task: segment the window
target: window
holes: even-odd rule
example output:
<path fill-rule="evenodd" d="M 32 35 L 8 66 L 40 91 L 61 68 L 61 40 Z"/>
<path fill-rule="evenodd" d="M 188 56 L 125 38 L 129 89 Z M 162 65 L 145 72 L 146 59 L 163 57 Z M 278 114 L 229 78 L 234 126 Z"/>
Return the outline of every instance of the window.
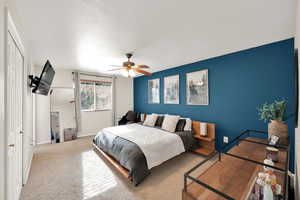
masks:
<path fill-rule="evenodd" d="M 81 110 L 84 111 L 109 110 L 112 109 L 112 83 L 107 81 L 99 81 L 85 80 L 81 80 L 80 83 L 81 106 Z"/>
<path fill-rule="evenodd" d="M 96 81 L 95 85 L 95 89 L 96 103 L 96 110 L 102 110 L 111 109 L 112 105 L 112 97 L 111 93 L 112 93 L 111 87 L 111 83 L 108 82 L 104 83 L 97 83 Z"/>
<path fill-rule="evenodd" d="M 81 88 L 80 86 L 81 92 L 81 110 L 94 110 L 95 106 L 94 99 L 94 92 L 95 94 L 94 85 L 96 85 L 92 82 L 85 82 L 81 81 Z"/>

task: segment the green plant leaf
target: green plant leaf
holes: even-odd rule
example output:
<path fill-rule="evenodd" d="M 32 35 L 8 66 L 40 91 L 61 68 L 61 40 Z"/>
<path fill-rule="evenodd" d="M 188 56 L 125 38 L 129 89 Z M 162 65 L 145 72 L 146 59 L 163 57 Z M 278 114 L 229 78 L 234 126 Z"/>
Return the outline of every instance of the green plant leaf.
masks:
<path fill-rule="evenodd" d="M 275 100 L 274 102 L 270 104 L 266 103 L 262 104 L 261 106 L 257 108 L 259 116 L 259 119 L 264 121 L 265 122 L 272 120 L 278 120 L 282 121 L 284 120 L 284 116 L 287 104 L 288 103 L 284 100 Z"/>

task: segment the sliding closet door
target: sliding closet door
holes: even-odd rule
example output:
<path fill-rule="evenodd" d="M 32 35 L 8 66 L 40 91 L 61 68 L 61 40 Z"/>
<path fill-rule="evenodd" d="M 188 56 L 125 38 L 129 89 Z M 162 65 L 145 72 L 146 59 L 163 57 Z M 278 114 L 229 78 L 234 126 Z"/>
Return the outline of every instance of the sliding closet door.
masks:
<path fill-rule="evenodd" d="M 8 145 L 7 156 L 8 160 L 7 167 L 7 200 L 16 200 L 19 198 L 22 186 L 22 139 L 22 128 L 23 104 L 22 106 L 23 98 L 23 57 L 10 33 L 8 33 L 7 42 L 7 82 L 6 89 L 7 93 L 6 97 L 7 107 L 7 115 Z"/>
<path fill-rule="evenodd" d="M 7 159 L 8 157 L 7 170 L 7 200 L 15 200 L 17 191 L 15 186 L 17 183 L 16 176 L 17 178 L 16 169 L 16 137 L 15 139 L 16 133 L 15 112 L 15 108 L 12 101 L 14 101 L 16 92 L 14 91 L 15 85 L 15 74 L 16 76 L 15 69 L 15 54 L 16 48 L 13 39 L 10 34 L 8 34 L 7 43 L 7 88 L 6 86 L 7 94 L 7 116 L 8 144 Z"/>
<path fill-rule="evenodd" d="M 15 117 L 16 123 L 16 151 L 17 163 L 16 161 L 17 169 L 17 192 L 18 196 L 20 195 L 23 183 L 23 72 L 24 74 L 23 69 L 24 63 L 23 56 L 19 50 L 20 49 L 16 48 L 16 81 L 16 100 L 15 98 L 16 104 L 16 119 Z"/>

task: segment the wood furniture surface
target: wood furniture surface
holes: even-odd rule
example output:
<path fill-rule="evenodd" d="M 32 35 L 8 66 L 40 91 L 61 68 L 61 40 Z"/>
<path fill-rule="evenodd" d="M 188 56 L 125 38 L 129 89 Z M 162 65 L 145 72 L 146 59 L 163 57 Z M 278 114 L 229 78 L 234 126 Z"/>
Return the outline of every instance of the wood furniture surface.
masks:
<path fill-rule="evenodd" d="M 242 200 L 247 199 L 247 196 L 253 185 L 253 183 L 259 172 L 263 171 L 263 166 L 258 164 L 223 154 L 221 161 L 217 161 L 211 166 L 202 173 L 197 179 L 202 181 L 212 187 L 232 197 L 237 200 Z M 246 142 L 242 141 L 239 145 L 232 148 L 229 152 L 233 154 L 238 155 L 261 162 L 265 159 L 265 146 L 263 145 Z M 224 199 L 224 198 L 194 182 L 188 184 L 186 192 L 183 189 L 182 198 L 184 200 L 215 200 Z M 279 155 L 279 161 L 274 166 L 280 167 L 284 166 L 286 160 L 284 151 L 281 151 Z M 277 171 L 275 171 L 277 178 L 278 183 L 283 187 L 284 181 L 284 173 Z M 252 138 L 250 140 L 261 141 L 263 140 L 257 139 Z"/>
<path fill-rule="evenodd" d="M 196 121 L 192 121 L 192 129 L 195 133 L 194 136 L 194 138 L 198 140 L 198 143 L 199 147 L 193 151 L 196 153 L 198 153 L 207 156 L 214 152 L 215 152 L 215 124 L 211 123 L 207 123 L 207 135 L 205 136 L 201 136 L 200 131 L 200 124 L 205 122 Z"/>
<path fill-rule="evenodd" d="M 100 149 L 98 146 L 93 143 L 93 145 L 102 156 L 117 169 L 125 178 L 131 179 L 131 177 L 129 175 L 129 171 L 125 168 L 117 161 L 113 158 Z"/>

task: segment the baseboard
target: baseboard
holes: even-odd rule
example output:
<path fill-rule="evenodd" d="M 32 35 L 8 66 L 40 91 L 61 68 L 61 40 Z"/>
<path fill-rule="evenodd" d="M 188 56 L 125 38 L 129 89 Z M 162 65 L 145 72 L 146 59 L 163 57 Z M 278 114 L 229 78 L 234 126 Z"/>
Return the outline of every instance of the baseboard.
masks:
<path fill-rule="evenodd" d="M 32 164 L 33 156 L 34 152 L 33 154 L 34 151 L 32 147 L 32 149 L 30 159 L 28 165 L 26 170 L 25 168 L 25 175 L 24 179 L 23 184 L 26 184 L 28 180 Z"/>
<path fill-rule="evenodd" d="M 88 133 L 86 134 L 82 134 L 78 135 L 78 138 L 90 136 L 95 136 L 97 134 L 95 133 Z"/>
<path fill-rule="evenodd" d="M 50 144 L 51 142 L 51 140 L 47 141 L 37 142 L 37 145 L 46 144 Z"/>

